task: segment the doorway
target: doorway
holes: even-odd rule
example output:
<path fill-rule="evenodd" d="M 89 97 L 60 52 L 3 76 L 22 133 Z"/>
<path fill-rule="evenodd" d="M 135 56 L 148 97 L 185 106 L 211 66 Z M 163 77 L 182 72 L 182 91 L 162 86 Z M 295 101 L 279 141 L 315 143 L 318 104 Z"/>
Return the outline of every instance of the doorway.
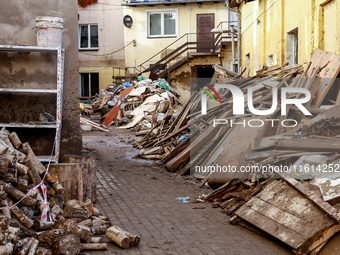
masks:
<path fill-rule="evenodd" d="M 209 52 L 213 49 L 214 41 L 214 36 L 212 32 L 211 34 L 211 30 L 215 27 L 215 19 L 214 14 L 197 14 L 197 52 Z"/>

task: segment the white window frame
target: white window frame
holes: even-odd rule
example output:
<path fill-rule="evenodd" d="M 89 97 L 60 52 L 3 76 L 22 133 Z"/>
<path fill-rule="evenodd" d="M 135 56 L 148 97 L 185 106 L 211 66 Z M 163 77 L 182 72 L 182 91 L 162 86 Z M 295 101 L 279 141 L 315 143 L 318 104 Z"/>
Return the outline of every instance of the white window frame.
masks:
<path fill-rule="evenodd" d="M 147 34 L 146 35 L 147 39 L 152 39 L 173 38 L 178 38 L 179 30 L 178 24 L 179 20 L 178 12 L 178 8 L 174 8 L 170 9 L 147 9 L 145 10 Z M 161 14 L 161 19 L 163 22 L 164 18 L 164 13 L 168 13 L 169 12 L 174 12 L 176 15 L 176 20 L 175 25 L 176 33 L 173 35 L 164 35 L 164 24 L 162 21 L 161 26 L 161 35 L 150 35 L 149 19 L 151 13 L 152 14 Z"/>
<path fill-rule="evenodd" d="M 98 50 L 99 46 L 99 27 L 97 23 L 91 23 L 89 24 L 79 24 L 78 29 L 78 49 L 81 50 Z M 91 47 L 91 40 L 90 33 L 91 31 L 90 26 L 93 25 L 97 25 L 98 31 L 97 30 L 98 36 L 98 47 Z M 81 48 L 81 27 L 83 26 L 88 26 L 88 47 L 84 48 Z"/>

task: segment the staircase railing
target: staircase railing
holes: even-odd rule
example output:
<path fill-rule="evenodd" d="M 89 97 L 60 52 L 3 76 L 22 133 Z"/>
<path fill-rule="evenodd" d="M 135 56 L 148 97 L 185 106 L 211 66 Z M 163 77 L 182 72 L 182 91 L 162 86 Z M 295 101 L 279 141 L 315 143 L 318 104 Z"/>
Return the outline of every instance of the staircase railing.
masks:
<path fill-rule="evenodd" d="M 136 67 L 136 70 L 140 73 L 152 71 L 152 72 L 157 73 L 163 70 L 166 70 L 169 63 L 174 60 L 178 60 L 176 62 L 189 58 L 192 53 L 197 53 L 199 48 L 199 44 L 197 41 L 197 37 L 198 33 L 186 33 L 176 40 L 152 56 Z M 211 48 L 209 47 L 205 49 L 207 54 L 211 53 L 216 54 L 220 53 L 222 46 L 222 41 L 232 38 L 229 36 L 225 36 L 226 33 L 230 35 L 230 30 L 227 30 L 226 25 L 229 27 L 230 22 L 226 21 L 223 21 L 218 24 L 217 29 L 220 29 L 220 32 L 213 33 L 214 37 L 212 41 Z M 154 62 L 150 66 L 146 66 L 149 62 Z M 207 33 L 199 33 L 202 34 L 207 34 L 211 35 L 212 31 Z M 159 57 L 164 53 L 165 57 Z"/>

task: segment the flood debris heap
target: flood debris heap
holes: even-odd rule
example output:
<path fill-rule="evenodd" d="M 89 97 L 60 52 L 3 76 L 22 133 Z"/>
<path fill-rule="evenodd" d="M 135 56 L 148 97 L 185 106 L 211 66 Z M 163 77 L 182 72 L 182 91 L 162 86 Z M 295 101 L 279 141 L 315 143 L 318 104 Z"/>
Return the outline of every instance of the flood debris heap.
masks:
<path fill-rule="evenodd" d="M 135 144 L 140 150 L 139 157 L 161 160 L 169 171 L 192 175 L 201 181 L 200 186 L 206 185 L 214 189 L 210 194 L 200 196 L 197 201 L 212 202 L 213 206 L 222 208 L 231 218 L 231 223 L 249 227 L 270 235 L 291 247 L 295 254 L 317 254 L 332 236 L 340 230 L 340 185 L 339 177 L 340 167 L 340 100 L 338 96 L 340 87 L 335 79 L 340 71 L 340 56 L 317 49 L 308 64 L 265 67 L 258 71 L 255 77 L 237 77 L 223 67 L 215 65 L 215 74 L 210 83 L 194 92 L 189 103 L 175 106 L 171 100 L 167 109 L 163 100 L 157 99 L 164 94 L 158 95 L 151 105 L 142 103 L 148 100 L 139 100 L 139 106 L 143 105 L 143 110 L 138 112 L 138 107 L 131 112 L 132 121 L 125 125 L 141 137 L 136 139 Z M 143 86 L 134 89 L 126 98 L 142 98 L 152 92 Z M 214 94 L 217 105 L 207 96 L 207 112 L 202 112 L 202 99 L 206 90 Z M 240 91 L 244 96 L 244 101 L 240 102 L 233 98 L 235 91 Z M 121 125 L 124 117 L 122 107 L 115 116 L 122 115 L 114 121 Z M 237 103 L 244 112 L 236 114 L 234 107 Z M 310 91 L 311 100 L 305 99 Z M 266 110 L 266 115 L 257 114 Z M 234 86 L 232 92 L 229 85 Z"/>
<path fill-rule="evenodd" d="M 98 210 L 90 200 L 82 201 L 74 200 L 64 201 L 63 195 L 65 191 L 55 174 L 46 171 L 45 167 L 37 158 L 28 143 L 22 144 L 19 138 L 15 132 L 11 133 L 4 128 L 0 132 L 0 250 L 1 255 L 14 254 L 27 255 L 40 254 L 44 255 L 53 254 L 76 254 L 84 250 L 103 250 L 107 248 L 107 242 L 113 241 L 122 248 L 138 245 L 140 237 L 129 233 L 111 224 L 110 219 L 100 214 Z"/>

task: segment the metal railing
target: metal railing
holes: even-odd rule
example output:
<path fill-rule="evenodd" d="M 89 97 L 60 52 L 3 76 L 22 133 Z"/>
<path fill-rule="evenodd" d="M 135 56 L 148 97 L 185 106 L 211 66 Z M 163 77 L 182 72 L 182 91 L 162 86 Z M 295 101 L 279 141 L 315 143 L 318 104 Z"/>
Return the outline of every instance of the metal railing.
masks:
<path fill-rule="evenodd" d="M 231 22 L 225 21 L 221 21 L 216 28 L 221 30 L 216 32 L 198 33 L 187 33 L 183 35 L 173 42 L 152 56 L 136 67 L 136 69 L 140 74 L 144 72 L 149 72 L 149 71 L 163 75 L 165 71 L 166 73 L 173 66 L 181 64 L 181 62 L 185 61 L 192 56 L 193 53 L 206 53 L 207 55 L 216 54 L 220 53 L 222 46 L 222 42 L 231 38 L 230 33 L 232 32 L 228 28 Z M 198 42 L 197 37 L 206 34 L 212 36 L 211 45 L 205 43 L 204 45 L 200 42 Z M 173 64 L 170 64 L 171 61 L 177 61 Z M 151 63 L 149 62 L 155 62 L 148 66 L 146 65 Z"/>

